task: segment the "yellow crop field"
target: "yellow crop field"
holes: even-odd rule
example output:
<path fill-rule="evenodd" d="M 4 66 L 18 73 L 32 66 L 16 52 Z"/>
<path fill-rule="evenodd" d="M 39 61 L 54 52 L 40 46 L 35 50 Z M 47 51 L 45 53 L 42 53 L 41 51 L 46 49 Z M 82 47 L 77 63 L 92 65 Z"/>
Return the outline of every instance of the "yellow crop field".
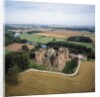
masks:
<path fill-rule="evenodd" d="M 95 90 L 95 62 L 93 61 L 82 61 L 81 66 L 77 75 L 72 77 L 68 77 L 63 75 L 56 74 L 44 73 L 45 72 L 32 71 L 22 74 L 21 74 L 19 78 L 20 82 L 18 85 L 14 86 L 12 86 L 6 85 L 6 95 L 10 96 L 27 95 L 31 95 L 44 94 L 48 94 L 65 93 L 72 93 L 76 92 L 74 93 L 85 92 L 94 92 Z"/>
<path fill-rule="evenodd" d="M 77 31 L 65 30 L 57 30 L 55 31 L 51 31 L 40 33 L 35 33 L 35 35 L 46 36 L 58 38 L 67 38 L 73 36 L 79 36 L 83 34 Z"/>
<path fill-rule="evenodd" d="M 45 36 L 59 38 L 68 38 L 74 36 L 87 36 L 91 38 L 94 38 L 94 34 L 89 32 L 82 32 L 78 31 L 66 30 L 56 30 L 54 31 L 50 31 L 38 33 L 35 33 L 35 35 Z"/>

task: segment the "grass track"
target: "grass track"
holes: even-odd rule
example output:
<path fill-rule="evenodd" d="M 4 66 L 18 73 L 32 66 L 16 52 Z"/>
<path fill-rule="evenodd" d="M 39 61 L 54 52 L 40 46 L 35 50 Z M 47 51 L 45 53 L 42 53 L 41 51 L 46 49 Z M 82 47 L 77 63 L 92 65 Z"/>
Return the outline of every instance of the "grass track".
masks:
<path fill-rule="evenodd" d="M 34 71 L 29 72 L 22 75 L 20 75 L 20 84 L 16 86 L 10 86 L 8 85 L 6 89 L 7 89 L 6 91 L 6 95 L 14 96 L 29 95 L 45 94 L 49 94 L 64 93 L 72 93 L 77 92 L 75 93 L 82 92 L 91 92 L 95 91 L 95 65 L 94 61 L 89 61 L 85 62 L 82 62 L 79 72 L 76 76 L 72 77 L 61 76 L 61 75 L 56 74 L 42 73 Z"/>

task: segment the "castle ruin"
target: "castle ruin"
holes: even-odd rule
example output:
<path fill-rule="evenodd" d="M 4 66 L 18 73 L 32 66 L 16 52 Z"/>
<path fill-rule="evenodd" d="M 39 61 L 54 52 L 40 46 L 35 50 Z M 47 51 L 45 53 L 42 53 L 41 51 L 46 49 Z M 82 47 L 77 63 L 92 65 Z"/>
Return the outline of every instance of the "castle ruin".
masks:
<path fill-rule="evenodd" d="M 35 55 L 35 59 L 34 59 L 36 63 L 45 65 L 49 70 L 62 71 L 65 66 L 66 62 L 69 61 L 69 50 L 68 49 L 64 47 L 61 47 L 57 50 L 56 50 L 52 48 L 46 49 L 42 48 L 38 49 L 40 50 L 36 52 Z"/>

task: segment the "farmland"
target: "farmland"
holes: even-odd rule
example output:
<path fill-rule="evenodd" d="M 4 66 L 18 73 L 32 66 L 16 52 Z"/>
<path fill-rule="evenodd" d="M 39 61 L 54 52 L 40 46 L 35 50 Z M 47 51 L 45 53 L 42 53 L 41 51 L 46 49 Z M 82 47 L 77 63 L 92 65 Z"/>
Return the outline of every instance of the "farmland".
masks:
<path fill-rule="evenodd" d="M 3 25 L 4 29 L 4 51 L 5 49 L 4 56 L 5 56 L 4 61 L 5 71 L 4 69 L 5 77 L 4 81 L 5 83 L 5 95 L 3 95 L 7 97 L 20 96 L 25 96 L 44 95 L 53 94 L 76 93 L 91 92 L 95 92 L 95 5 L 94 5 L 64 4 L 63 3 L 55 4 L 38 3 L 26 2 L 15 2 L 6 0 L 5 5 L 5 10 L 6 15 L 5 17 L 5 21 Z"/>
<path fill-rule="evenodd" d="M 81 33 L 76 31 L 64 30 L 58 30 L 54 31 L 49 32 L 51 31 L 48 32 L 42 33 L 37 33 L 34 35 L 42 35 L 51 37 L 62 38 L 67 38 L 73 36 L 79 36 L 83 34 Z"/>
<path fill-rule="evenodd" d="M 42 33 L 35 33 L 35 35 L 39 35 L 42 36 L 40 35 L 46 36 L 58 38 L 68 38 L 72 36 L 83 36 L 94 37 L 94 34 L 89 32 L 83 32 L 79 31 L 65 30 L 56 30 L 54 31 L 50 31 Z"/>
<path fill-rule="evenodd" d="M 23 28 L 24 29 L 18 32 L 12 30 L 12 32 L 9 32 L 10 30 L 7 31 L 5 35 L 6 36 L 5 41 L 6 39 L 5 52 L 5 56 L 6 64 L 5 62 L 6 70 L 6 77 L 5 81 L 6 85 L 6 96 L 36 95 L 41 94 L 49 94 L 64 93 L 68 93 L 89 92 L 94 92 L 95 90 L 95 47 L 92 42 L 93 41 L 90 42 L 85 39 L 83 39 L 87 37 L 91 40 L 95 40 L 95 34 L 93 33 L 81 31 L 60 29 L 56 29 L 43 28 L 45 29 L 40 28 L 40 33 L 38 28 L 35 28 L 35 31 L 31 30 L 27 30 Z M 82 57 L 80 67 L 78 70 L 78 73 L 74 76 L 68 76 L 62 75 L 63 72 L 64 73 L 68 75 L 74 73 L 76 68 L 77 64 L 75 64 L 72 59 L 78 60 L 77 59 L 79 54 Z M 78 41 L 73 41 L 68 39 L 72 37 L 83 37 L 83 38 Z M 33 71 L 25 72 L 23 72 L 31 69 L 31 67 Z M 61 74 L 54 73 L 48 73 L 51 72 L 58 72 Z M 41 71 L 36 71 L 33 69 L 37 69 Z M 47 70 L 47 72 L 43 72 L 43 70 Z M 73 63 L 76 66 L 74 67 L 73 68 Z M 18 31 L 18 28 L 14 29 L 16 30 L 17 29 Z M 24 45 L 24 48 L 21 47 Z M 75 56 L 77 57 L 75 59 L 74 55 Z M 15 35 L 17 34 L 18 36 Z M 65 72 L 62 71 L 67 71 Z"/>
<path fill-rule="evenodd" d="M 34 46 L 22 43 L 14 43 L 12 44 L 11 44 L 7 46 L 6 47 L 6 51 L 18 51 L 22 49 L 20 48 L 24 45 L 27 45 L 29 49 L 33 49 L 34 47 Z"/>
<path fill-rule="evenodd" d="M 9 96 L 9 95 L 12 96 L 30 95 L 45 94 L 49 94 L 64 93 L 85 92 L 94 92 L 95 90 L 95 65 L 94 61 L 83 61 L 80 68 L 79 72 L 76 76 L 70 77 L 63 76 L 58 74 L 53 74 L 45 73 L 34 71 L 28 72 L 21 75 L 20 74 L 19 80 L 20 78 L 20 84 L 16 86 L 6 85 L 6 95 Z"/>
<path fill-rule="evenodd" d="M 32 34 L 33 35 L 27 34 L 23 34 L 19 37 L 22 39 L 27 39 L 28 41 L 32 41 L 36 43 L 47 43 L 51 41 L 53 41 L 54 37 L 49 37 L 43 36 Z M 64 41 L 64 39 L 58 38 L 55 39 L 58 41 Z"/>
<path fill-rule="evenodd" d="M 18 29 L 8 30 L 9 31 L 19 33 L 26 33 L 32 31 L 38 31 L 43 32 L 41 31 L 46 32 L 48 31 L 49 33 L 50 29 L 42 28 L 38 28 L 26 27 L 23 28 L 22 26 L 22 29 L 19 29 L 19 27 L 21 26 L 17 27 Z"/>
<path fill-rule="evenodd" d="M 20 37 L 21 39 L 25 39 L 29 41 L 31 41 L 35 43 L 41 43 L 45 44 L 49 42 L 56 41 L 62 41 L 75 44 L 85 46 L 89 48 L 92 48 L 93 52 L 95 50 L 92 44 L 91 43 L 77 42 L 67 41 L 67 38 L 70 36 L 82 35 L 82 33 L 81 32 L 77 32 L 77 34 L 75 34 L 76 32 L 75 33 L 73 32 L 69 33 L 71 32 L 65 33 L 66 32 L 61 33 L 61 32 L 56 33 L 58 32 L 55 33 L 51 32 L 45 33 L 47 32 L 43 33 L 39 33 L 31 34 L 24 33 L 26 34 L 21 34 Z M 84 32 L 84 33 L 89 35 L 89 33 Z M 89 36 L 90 38 L 92 37 L 90 36 Z M 93 35 L 92 36 L 93 38 Z"/>

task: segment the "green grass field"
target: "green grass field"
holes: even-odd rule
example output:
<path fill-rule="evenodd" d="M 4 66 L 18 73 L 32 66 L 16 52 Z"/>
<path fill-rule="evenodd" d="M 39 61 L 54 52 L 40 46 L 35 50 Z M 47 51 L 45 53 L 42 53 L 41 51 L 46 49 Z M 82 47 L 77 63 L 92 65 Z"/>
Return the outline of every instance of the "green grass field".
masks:
<path fill-rule="evenodd" d="M 23 34 L 19 37 L 22 39 L 27 39 L 28 41 L 32 41 L 36 43 L 47 43 L 51 41 L 53 41 L 54 37 L 46 37 L 32 34 Z M 65 39 L 55 38 L 57 42 L 58 41 L 65 41 Z"/>
<path fill-rule="evenodd" d="M 58 38 L 50 37 L 44 36 L 46 37 L 32 34 L 23 34 L 19 37 L 22 39 L 28 39 L 26 40 L 31 41 L 35 43 L 45 43 L 43 44 L 53 41 L 55 38 L 55 41 L 66 41 L 66 39 Z M 93 51 L 95 51 L 95 49 L 91 43 L 77 42 L 68 41 L 68 43 L 73 43 L 78 45 L 82 45 L 88 47 L 88 48 L 92 48 Z"/>

